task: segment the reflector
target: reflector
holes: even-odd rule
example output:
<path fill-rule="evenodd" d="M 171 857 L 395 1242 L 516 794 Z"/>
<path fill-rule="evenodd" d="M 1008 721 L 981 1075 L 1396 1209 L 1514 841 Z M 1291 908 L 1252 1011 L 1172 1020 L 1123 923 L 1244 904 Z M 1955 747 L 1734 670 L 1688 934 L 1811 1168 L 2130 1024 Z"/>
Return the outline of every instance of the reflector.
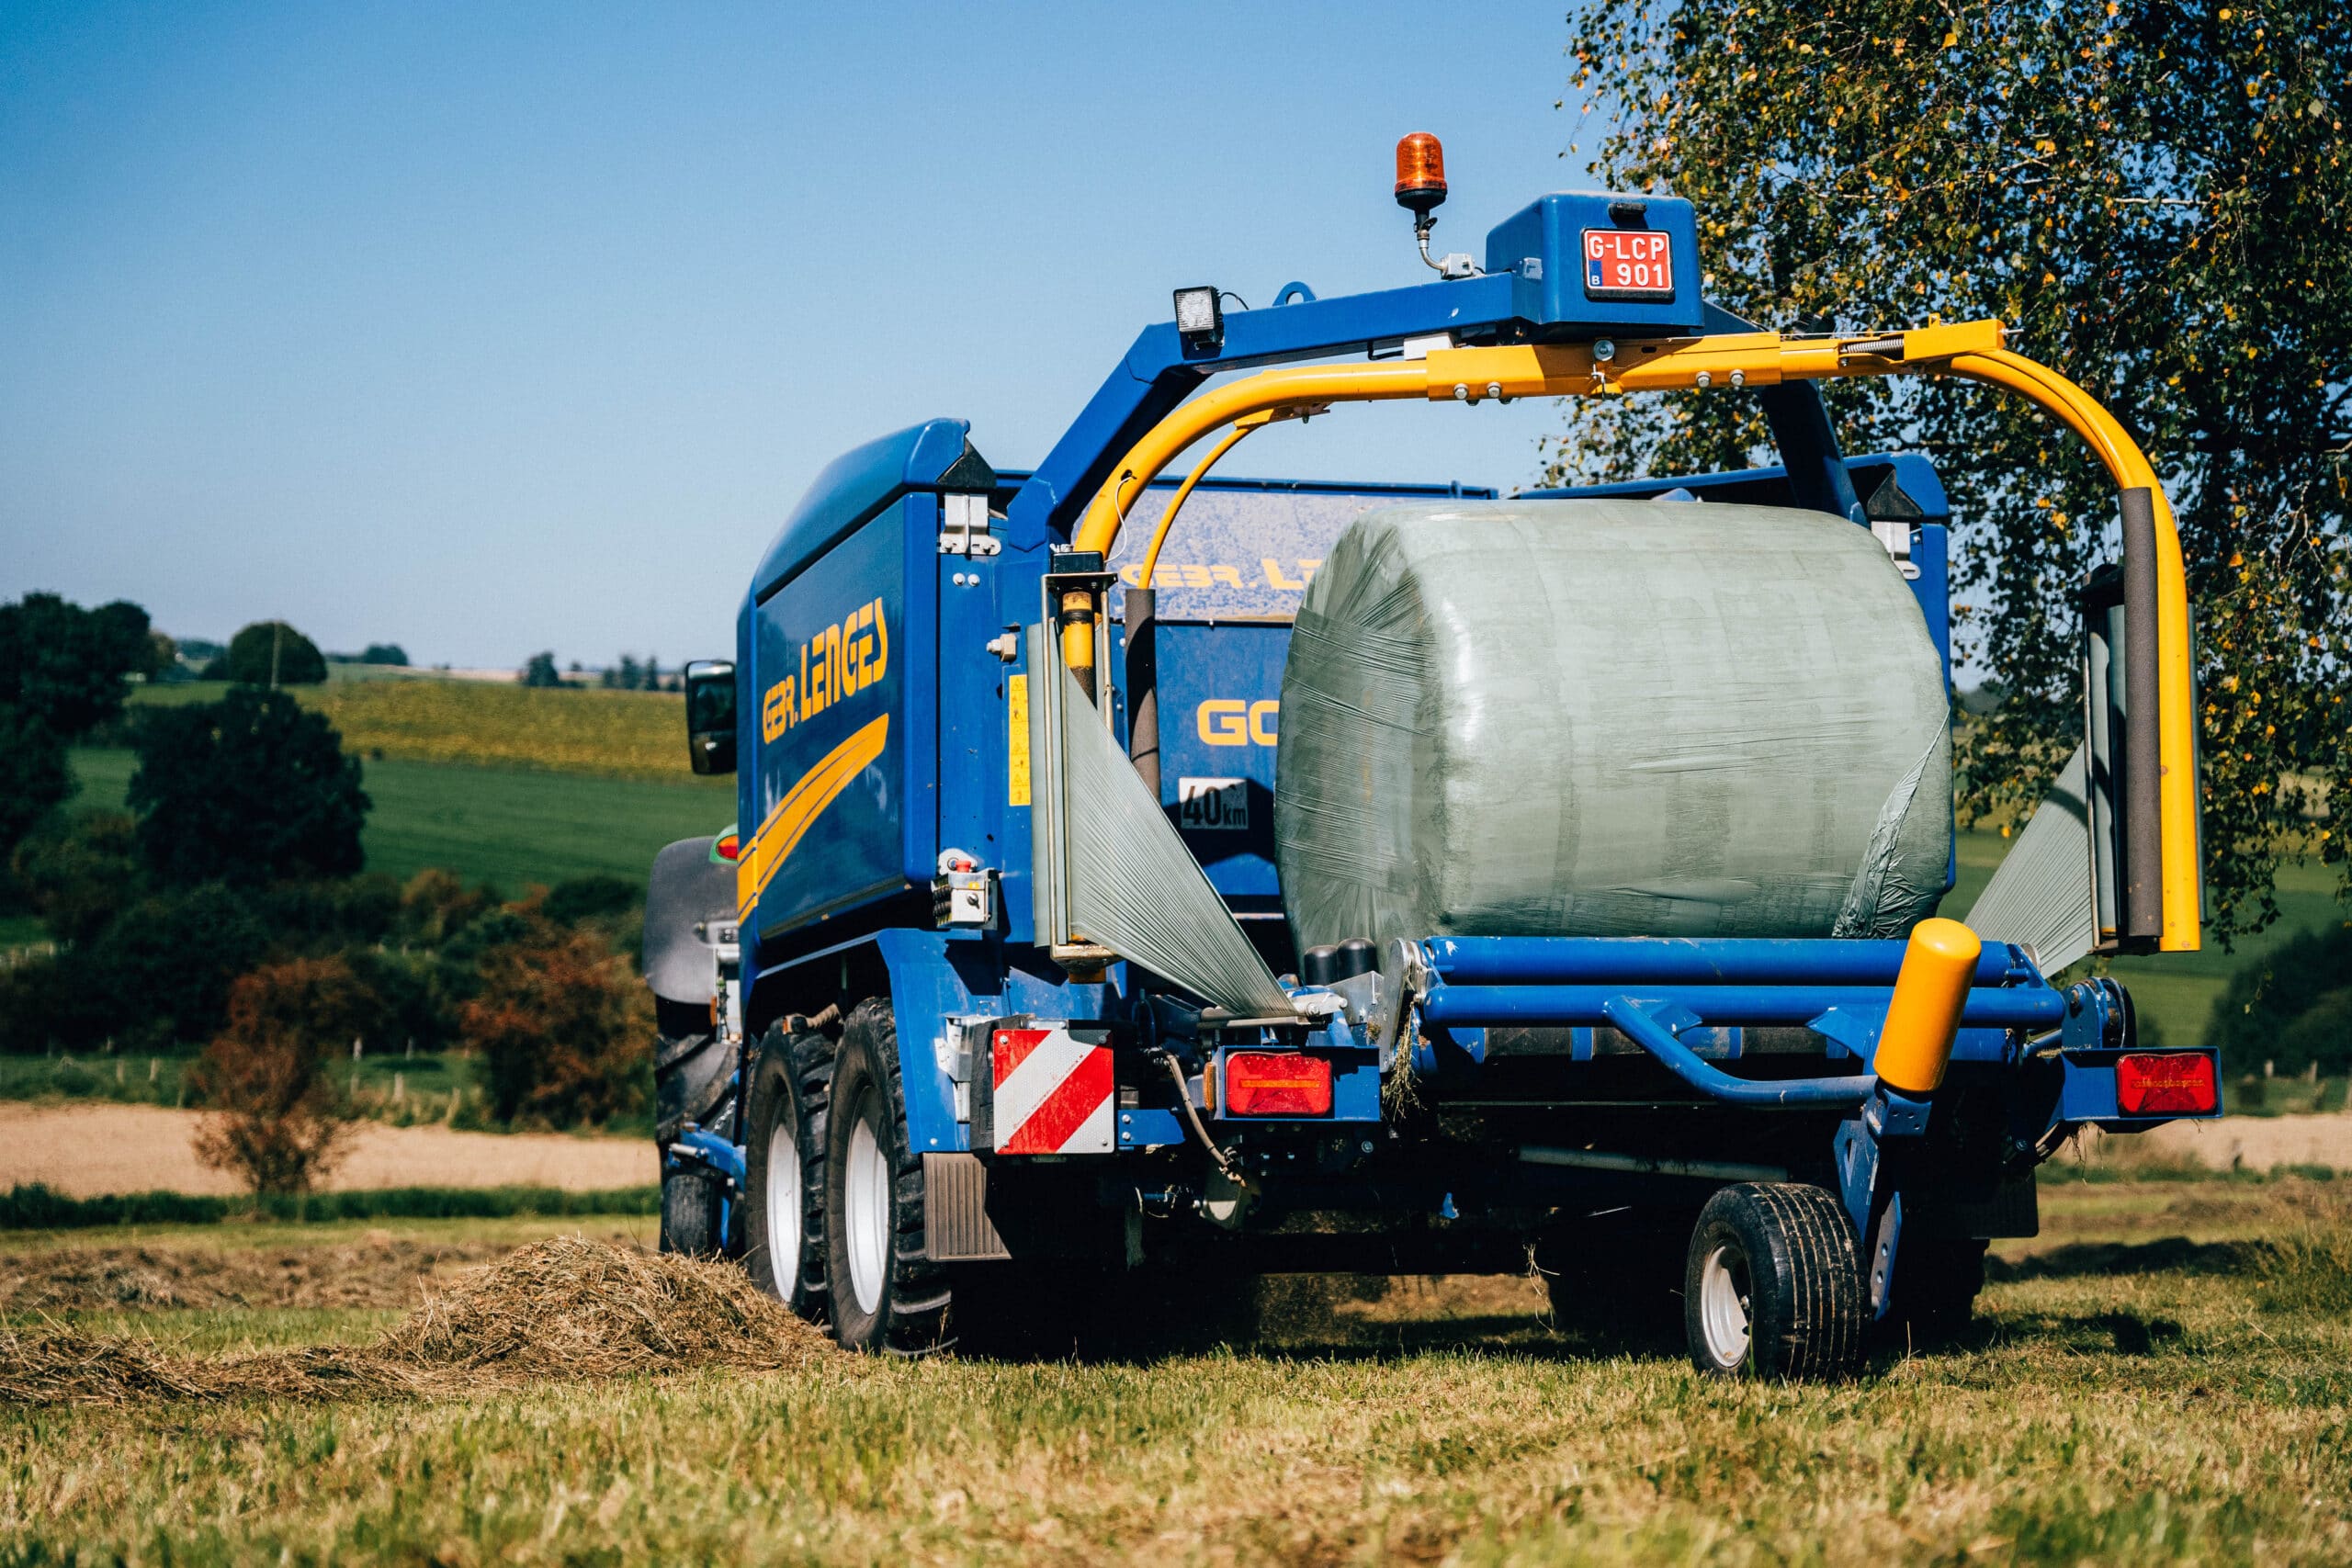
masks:
<path fill-rule="evenodd" d="M 1328 1060 L 1295 1053 L 1234 1052 L 1226 1056 L 1223 1097 L 1227 1116 L 1321 1116 L 1330 1114 L 1333 1100 L 1331 1064 Z"/>
<path fill-rule="evenodd" d="M 2120 1056 L 2116 1065 L 2118 1106 L 2128 1116 L 2211 1113 L 2218 1106 L 2218 1089 L 2213 1058 L 2203 1053 L 2135 1054 Z"/>

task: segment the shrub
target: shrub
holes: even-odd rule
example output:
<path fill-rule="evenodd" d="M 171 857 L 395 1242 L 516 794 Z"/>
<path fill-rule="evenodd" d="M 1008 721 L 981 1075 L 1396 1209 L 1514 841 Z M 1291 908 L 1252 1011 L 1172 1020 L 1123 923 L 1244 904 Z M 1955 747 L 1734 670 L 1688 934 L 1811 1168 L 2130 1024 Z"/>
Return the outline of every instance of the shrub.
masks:
<path fill-rule="evenodd" d="M 151 894 L 126 908 L 94 942 L 68 953 L 66 967 L 83 972 L 106 1001 L 105 1030 L 136 1049 L 164 1050 L 179 1042 L 202 1042 L 219 1032 L 225 1022 L 232 983 L 260 962 L 270 946 L 270 931 L 246 897 L 221 884 Z M 96 1043 L 86 1035 L 77 1043 Z"/>
<path fill-rule="evenodd" d="M 239 683 L 266 686 L 322 683 L 327 674 L 324 658 L 314 643 L 281 620 L 247 625 L 233 637 L 225 656 L 225 677 Z"/>
<path fill-rule="evenodd" d="M 0 970 L 0 1053 L 28 1055 L 93 1048 L 114 1032 L 121 1018 L 116 997 L 95 963 L 82 950 L 69 949 L 60 953 L 19 963 Z"/>
<path fill-rule="evenodd" d="M 644 884 L 606 874 L 595 874 L 560 882 L 548 893 L 541 906 L 549 919 L 571 926 L 594 918 L 625 915 L 642 899 Z"/>
<path fill-rule="evenodd" d="M 401 889 L 395 930 L 400 942 L 436 948 L 458 934 L 476 919 L 498 908 L 501 900 L 494 889 L 481 884 L 469 890 L 456 874 L 435 867 L 418 872 Z"/>
<path fill-rule="evenodd" d="M 401 912 L 401 886 L 386 874 L 364 874 L 345 879 L 291 881 L 274 884 L 251 895 L 257 911 L 274 933 L 277 945 L 290 953 L 319 954 L 351 947 L 369 947 L 390 941 L 398 930 Z"/>
<path fill-rule="evenodd" d="M 342 1153 L 352 1123 L 345 1096 L 332 1066 L 340 1043 L 350 1040 L 381 1014 L 384 1002 L 342 957 L 289 960 L 263 967 L 240 978 L 230 990 L 228 1026 L 206 1049 L 197 1070 L 200 1089 L 214 1111 L 194 1140 L 197 1155 L 207 1165 L 238 1173 L 256 1193 L 306 1192 Z"/>
<path fill-rule="evenodd" d="M 17 846 L 10 863 L 17 886 L 56 939 L 68 944 L 87 942 L 97 936 L 126 905 L 139 897 L 141 870 L 137 851 L 135 819 L 122 812 L 87 812 L 52 817 Z"/>
<path fill-rule="evenodd" d="M 460 1036 L 484 1061 L 493 1111 L 503 1121 L 525 1120 L 560 1125 L 599 1122 L 642 1110 L 649 1097 L 653 1025 L 649 994 L 605 942 L 591 933 L 543 929 L 487 954 L 480 993 L 459 1010 Z"/>
<path fill-rule="evenodd" d="M 186 884 L 217 879 L 251 884 L 300 876 L 341 877 L 357 872 L 364 863 L 359 833 L 370 801 L 360 787 L 361 764 L 342 753 L 339 738 L 326 721 L 283 693 L 238 688 L 218 704 L 155 709 L 141 726 L 137 740 L 139 762 L 129 785 L 129 803 L 140 817 L 140 845 L 150 869 L 163 880 Z"/>
<path fill-rule="evenodd" d="M 2306 1031 L 2290 1032 L 2298 1020 L 2318 1009 L 2329 993 L 2340 990 L 2352 971 L 2352 925 L 2339 924 L 2298 933 L 2238 970 L 2215 1005 L 2209 1032 L 2233 1074 L 2261 1073 L 2265 1061 L 2273 1061 L 2280 1074 L 2298 1073 L 2315 1059 L 2327 1073 L 2352 1066 L 2352 1047 L 2345 1043 L 2346 1029 L 2340 1021 L 2331 1029 L 2324 1018 Z M 2333 1050 L 2332 1059 L 2317 1053 Z"/>
<path fill-rule="evenodd" d="M 2326 992 L 2282 1030 L 2278 1039 L 2278 1059 L 2283 1070 L 2300 1070 L 2313 1064 L 2322 1075 L 2335 1076 L 2352 1069 L 2352 988 L 2340 988 Z"/>

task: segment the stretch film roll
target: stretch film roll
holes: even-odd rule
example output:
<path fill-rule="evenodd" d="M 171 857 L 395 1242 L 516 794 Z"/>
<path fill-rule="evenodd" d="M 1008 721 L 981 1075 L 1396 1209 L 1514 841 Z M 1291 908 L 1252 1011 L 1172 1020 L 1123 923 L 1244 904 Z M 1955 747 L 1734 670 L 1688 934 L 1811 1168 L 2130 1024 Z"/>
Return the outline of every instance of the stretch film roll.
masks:
<path fill-rule="evenodd" d="M 1284 901 L 1301 945 L 1429 934 L 1897 936 L 1932 911 L 1946 885 L 1951 819 L 1949 715 L 1939 659 L 1909 587 L 1870 531 L 1798 509 L 1650 501 L 1438 502 L 1382 508 L 1351 524 L 1306 592 L 1291 643 L 1283 692 L 1274 825 Z"/>
<path fill-rule="evenodd" d="M 1146 784 L 1069 671 L 1056 664 L 1048 677 L 1059 681 L 1060 753 L 1069 785 L 1060 824 L 1068 856 L 1068 916 L 1074 930 L 1209 1002 L 1248 1016 L 1288 1016 L 1290 1000 L 1163 813 L 1157 793 Z"/>
<path fill-rule="evenodd" d="M 2085 751 L 2078 747 L 1972 908 L 1967 923 L 1983 937 L 2030 946 L 2044 974 L 2054 975 L 2089 953 L 2098 940 L 2096 892 L 2091 874 L 2091 840 L 2086 800 Z"/>

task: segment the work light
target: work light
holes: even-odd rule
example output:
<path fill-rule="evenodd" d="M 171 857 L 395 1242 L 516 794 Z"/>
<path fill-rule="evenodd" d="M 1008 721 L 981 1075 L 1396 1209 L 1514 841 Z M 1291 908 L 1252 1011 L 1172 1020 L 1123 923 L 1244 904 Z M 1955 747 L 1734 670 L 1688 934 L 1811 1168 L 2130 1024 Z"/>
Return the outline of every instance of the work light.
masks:
<path fill-rule="evenodd" d="M 1219 290 L 1213 287 L 1204 286 L 1176 289 L 1174 295 L 1176 326 L 1186 349 L 1193 352 L 1213 351 L 1222 345 L 1223 322 Z"/>

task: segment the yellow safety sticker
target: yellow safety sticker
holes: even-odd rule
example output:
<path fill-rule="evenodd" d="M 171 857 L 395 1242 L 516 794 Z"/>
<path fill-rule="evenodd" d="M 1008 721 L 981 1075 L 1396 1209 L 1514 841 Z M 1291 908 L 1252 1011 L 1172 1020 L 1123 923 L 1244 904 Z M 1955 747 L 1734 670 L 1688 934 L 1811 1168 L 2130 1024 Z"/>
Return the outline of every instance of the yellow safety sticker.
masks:
<path fill-rule="evenodd" d="M 1031 769 L 1027 675 L 1014 672 L 1007 677 L 1009 782 L 1009 804 L 1015 807 L 1031 806 Z"/>

